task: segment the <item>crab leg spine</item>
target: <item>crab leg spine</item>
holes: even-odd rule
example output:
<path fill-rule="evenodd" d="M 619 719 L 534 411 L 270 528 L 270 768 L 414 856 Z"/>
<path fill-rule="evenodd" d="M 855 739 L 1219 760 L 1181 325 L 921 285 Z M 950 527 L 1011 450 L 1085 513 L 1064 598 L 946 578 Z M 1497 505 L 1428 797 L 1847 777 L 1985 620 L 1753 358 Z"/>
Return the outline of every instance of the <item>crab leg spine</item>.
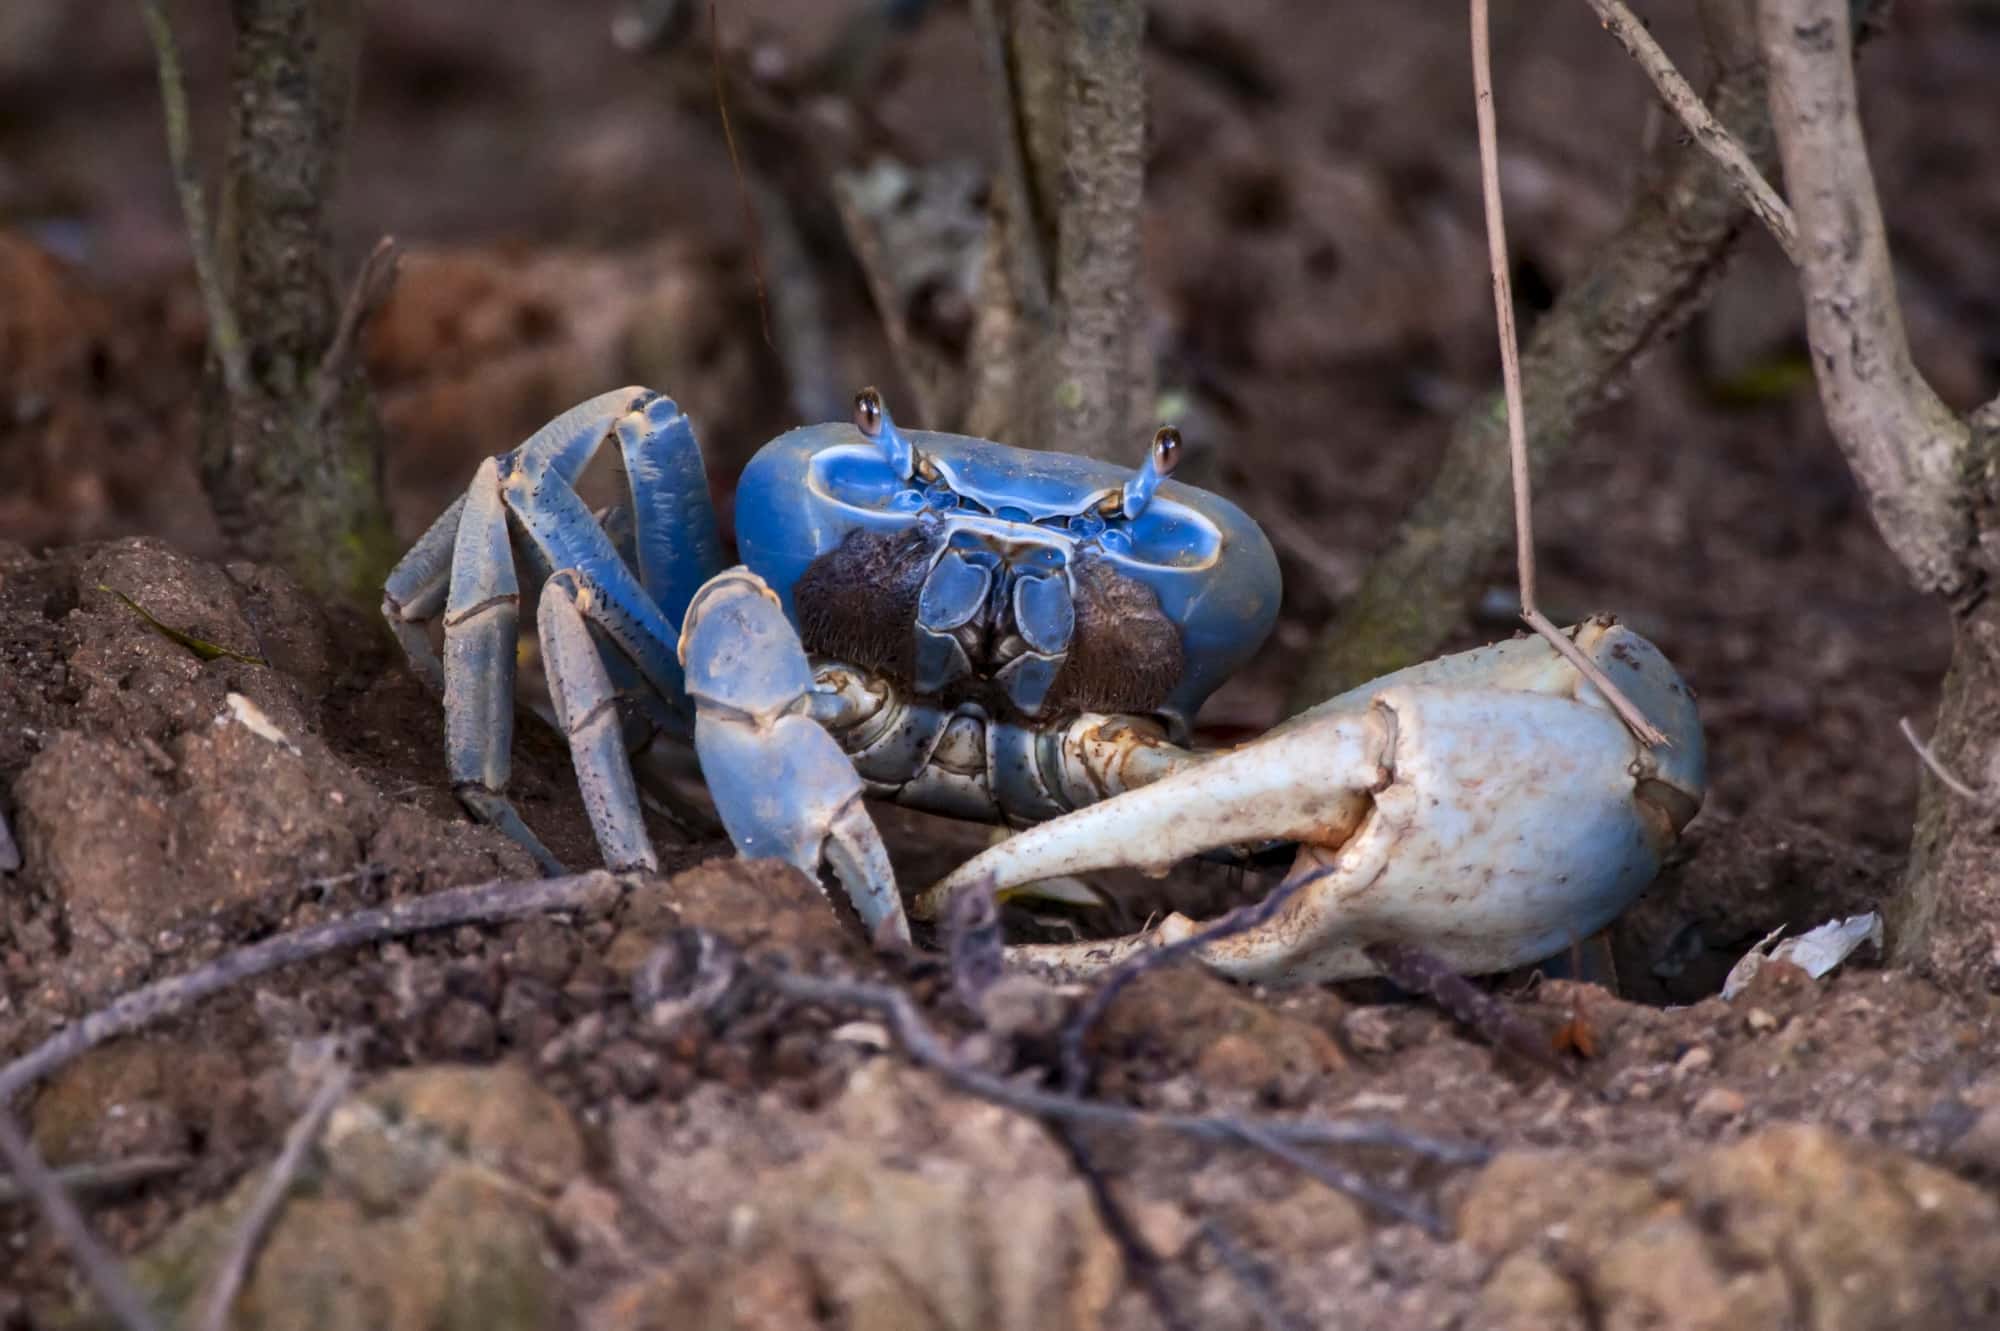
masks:
<path fill-rule="evenodd" d="M 608 867 L 618 871 L 636 868 L 655 869 L 658 864 L 644 825 L 637 788 L 626 749 L 616 689 L 578 604 L 587 594 L 572 573 L 560 570 L 545 586 L 538 611 L 539 636 L 559 725 L 567 738 L 585 806 Z"/>

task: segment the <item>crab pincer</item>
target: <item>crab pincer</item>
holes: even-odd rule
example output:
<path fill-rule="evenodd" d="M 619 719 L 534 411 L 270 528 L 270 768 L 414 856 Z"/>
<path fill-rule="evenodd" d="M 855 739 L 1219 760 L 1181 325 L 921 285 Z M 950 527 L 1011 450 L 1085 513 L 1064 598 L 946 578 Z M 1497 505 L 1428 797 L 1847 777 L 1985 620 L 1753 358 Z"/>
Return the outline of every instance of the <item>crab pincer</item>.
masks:
<path fill-rule="evenodd" d="M 1609 924 L 1657 874 L 1662 857 L 1700 805 L 1704 781 L 1702 740 L 1690 692 L 1650 642 L 1608 621 L 1591 620 L 1574 631 L 1578 644 L 1671 737 L 1671 748 L 1642 746 L 1573 667 L 1539 638 L 1525 638 L 1414 666 L 1323 704 L 1256 740 L 1184 765 L 1157 780 L 1019 834 L 968 861 L 919 900 L 919 915 L 937 914 L 961 890 L 1013 890 L 1033 881 L 1118 866 L 1159 868 L 1224 846 L 1297 843 L 1300 868 L 1327 869 L 1264 925 L 1204 946 L 1203 961 L 1238 978 L 1281 982 L 1349 978 L 1376 973 L 1364 950 L 1373 943 L 1416 943 L 1467 974 L 1491 973 L 1543 960 Z M 1176 913 L 1148 933 L 1108 942 L 1022 947 L 1015 955 L 1070 970 L 1100 969 L 1139 949 L 1189 937 L 1200 925 Z"/>
<path fill-rule="evenodd" d="M 719 816 L 741 855 L 784 859 L 818 882 L 826 870 L 844 887 L 870 937 L 907 944 L 911 936 L 885 848 L 862 803 L 864 783 L 837 742 L 806 710 L 814 676 L 797 634 L 768 585 L 747 568 L 724 571 L 701 588 L 689 605 L 679 644 L 688 694 L 695 706 L 695 749 Z"/>

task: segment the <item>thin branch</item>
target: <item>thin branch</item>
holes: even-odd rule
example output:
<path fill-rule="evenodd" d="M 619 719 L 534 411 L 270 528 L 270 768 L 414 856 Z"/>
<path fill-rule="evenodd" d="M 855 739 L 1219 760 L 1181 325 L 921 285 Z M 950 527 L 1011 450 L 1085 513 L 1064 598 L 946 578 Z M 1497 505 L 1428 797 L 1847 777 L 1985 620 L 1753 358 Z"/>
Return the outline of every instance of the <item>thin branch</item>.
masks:
<path fill-rule="evenodd" d="M 125 1331 L 162 1331 L 161 1324 L 131 1281 L 116 1257 L 101 1244 L 51 1168 L 43 1161 L 10 1113 L 0 1106 L 0 1150 L 20 1187 L 31 1197 L 69 1251 L 80 1273 L 103 1307 Z"/>
<path fill-rule="evenodd" d="M 254 977 L 336 951 L 415 933 L 473 923 L 493 923 L 525 916 L 601 906 L 614 902 L 624 887 L 618 878 L 601 870 L 565 877 L 535 880 L 501 880 L 412 898 L 276 936 L 225 954 L 191 972 L 149 984 L 118 999 L 53 1036 L 0 1069 L 0 1110 L 30 1085 L 99 1044 L 162 1020 L 209 996 Z"/>
<path fill-rule="evenodd" d="M 1005 969 L 1005 943 L 997 896 L 990 886 L 983 885 L 958 895 L 947 908 L 943 924 L 943 938 L 953 991 L 969 1012 L 981 1013 L 986 993 L 1003 977 Z"/>
<path fill-rule="evenodd" d="M 1526 1023 L 1505 1003 L 1472 983 L 1437 956 L 1409 943 L 1376 942 L 1364 946 L 1364 953 L 1388 981 L 1410 994 L 1421 994 L 1431 999 L 1440 1009 L 1497 1048 L 1514 1053 L 1562 1076 L 1570 1071 L 1540 1032 Z"/>
<path fill-rule="evenodd" d="M 1668 136 L 1643 174 L 1656 185 L 1637 194 L 1615 232 L 1593 249 L 1586 267 L 1564 286 L 1552 308 L 1538 320 L 1521 359 L 1530 460 L 1537 474 L 1552 465 L 1574 442 L 1585 419 L 1605 402 L 1634 364 L 1680 329 L 1704 303 L 1740 229 L 1744 212 L 1728 180 L 1703 151 Z M 1512 534 L 1507 501 L 1510 477 L 1503 410 L 1495 394 L 1458 415 L 1433 482 L 1402 519 L 1389 543 L 1366 567 L 1357 588 L 1318 636 L 1286 702 L 1292 713 L 1435 652 L 1460 625 L 1493 557 Z M 1760 162 L 1770 157 L 1769 110 L 1754 32 L 1741 0 L 1699 0 L 1720 73 L 1709 100 L 1719 118 Z"/>
<path fill-rule="evenodd" d="M 1131 955 L 1106 972 L 1086 1001 L 1081 1004 L 1062 1032 L 1059 1055 L 1065 1091 L 1079 1095 L 1087 1085 L 1089 1071 L 1084 1049 L 1088 1036 L 1126 987 L 1142 975 L 1174 964 L 1218 940 L 1259 928 L 1275 917 L 1303 887 L 1329 875 L 1330 867 L 1316 867 L 1306 871 L 1295 871 L 1258 901 L 1234 909 L 1194 935 Z"/>
<path fill-rule="evenodd" d="M 1085 1184 L 1098 1217 L 1162 1324 L 1172 1331 L 1191 1331 L 1192 1327 L 1166 1284 L 1164 1266 L 1160 1257 L 1142 1235 L 1132 1217 L 1113 1192 L 1108 1179 L 1073 1126 L 1059 1123 L 1051 1126 L 1054 1135 Z"/>
<path fill-rule="evenodd" d="M 1045 328 L 1052 296 L 1049 272 L 1024 143 L 1025 129 L 1020 107 L 1016 104 L 1007 26 L 997 6 L 1007 0 L 971 0 L 971 10 L 979 45 L 999 161 L 999 176 L 1007 225 L 1006 252 L 1009 262 L 1010 290 L 1020 311 L 1037 330 Z"/>
<path fill-rule="evenodd" d="M 1487 0 L 1470 0 L 1472 54 L 1481 181 L 1490 269 L 1503 374 L 1503 391 L 1512 478 L 1519 593 L 1524 616 L 1536 608 L 1534 546 L 1523 396 L 1499 174 Z"/>
<path fill-rule="evenodd" d="M 1139 405 L 1151 400 L 1152 360 L 1139 354 L 1144 320 L 1135 316 L 1141 260 L 1139 237 L 1144 168 L 1143 0 L 973 0 L 973 20 L 989 85 L 999 157 L 993 237 L 982 281 L 970 363 L 976 375 L 964 428 L 1057 451 L 1110 459 L 1126 456 Z"/>
<path fill-rule="evenodd" d="M 211 337 L 231 399 L 242 399 L 250 385 L 248 356 L 239 323 L 222 287 L 199 176 L 192 150 L 188 104 L 176 40 L 161 0 L 140 0 L 140 7 L 154 50 L 161 90 L 169 157 L 187 230 L 199 288 L 209 323 Z"/>
<path fill-rule="evenodd" d="M 1579 671 L 1590 684 L 1595 687 L 1618 716 L 1642 743 L 1658 747 L 1672 747 L 1669 738 L 1648 720 L 1644 714 L 1574 642 L 1567 632 L 1557 626 L 1537 609 L 1523 609 L 1522 618 L 1532 629 L 1550 643 L 1561 656 Z M 1525 471 L 1521 476 L 1525 486 Z"/>
<path fill-rule="evenodd" d="M 1943 785 L 1962 798 L 1982 807 L 1991 807 L 1997 802 L 1994 795 L 1971 786 L 1956 776 L 1935 754 L 1932 748 L 1919 738 L 1909 718 L 1904 717 L 1899 720 L 1899 729 L 1923 764 Z"/>
<path fill-rule="evenodd" d="M 126 1331 L 157 1331 L 159 1326 L 28 1139 L 18 1129 L 7 1107 L 20 1091 L 99 1044 L 171 1016 L 203 998 L 258 975 L 338 950 L 413 933 L 471 923 L 492 923 L 528 915 L 610 904 L 623 889 L 620 880 L 602 870 L 568 877 L 539 880 L 504 880 L 431 894 L 277 936 L 231 952 L 187 974 L 147 985 L 96 1011 L 0 1069 L 0 1149 L 18 1185 L 28 1192 L 60 1235 L 86 1279 Z"/>
<path fill-rule="evenodd" d="M 1264 1325 L 1272 1331 L 1292 1331 L 1300 1325 L 1286 1311 L 1279 1300 L 1274 1283 L 1268 1271 L 1250 1256 L 1213 1217 L 1202 1220 L 1201 1235 L 1215 1252 L 1223 1267 L 1235 1281 Z"/>
<path fill-rule="evenodd" d="M 1231 1117 L 1163 1113 L 1107 1103 L 1010 1082 L 959 1062 L 925 1021 L 907 992 L 881 985 L 813 977 L 787 971 L 757 971 L 756 982 L 791 1000 L 871 1011 L 886 1020 L 899 1043 L 914 1060 L 942 1074 L 953 1086 L 983 1099 L 1039 1117 L 1096 1125 L 1158 1128 L 1212 1143 L 1239 1140 Z M 1359 1119 L 1273 1120 L 1263 1126 L 1277 1138 L 1305 1146 L 1375 1146 L 1404 1151 L 1448 1164 L 1482 1164 L 1490 1154 L 1483 1146 L 1410 1132 L 1396 1125 Z"/>
<path fill-rule="evenodd" d="M 949 368 L 938 363 L 941 358 L 912 337 L 904 301 L 900 298 L 885 251 L 880 226 L 863 201 L 861 187 L 851 173 L 834 173 L 829 188 L 845 237 L 862 274 L 882 327 L 898 377 L 916 399 L 915 421 L 930 429 L 948 428 L 950 423 L 942 408 L 948 394 L 944 382 Z"/>
<path fill-rule="evenodd" d="M 203 1331 L 227 1331 L 232 1307 L 308 1153 L 332 1112 L 352 1085 L 352 1068 L 339 1062 L 323 1078 L 305 1110 L 289 1130 L 281 1150 L 236 1229 L 213 1278 L 197 1326 Z"/>
<path fill-rule="evenodd" d="M 335 332 L 318 367 L 315 378 L 312 410 L 315 424 L 324 424 L 330 417 L 341 388 L 356 357 L 360 331 L 388 296 L 399 274 L 400 252 L 392 236 L 382 236 L 364 261 L 350 289 Z"/>
<path fill-rule="evenodd" d="M 1523 620 L 1598 689 L 1612 709 L 1644 744 L 1666 747 L 1668 738 L 1537 608 L 1531 488 L 1520 365 L 1499 178 L 1487 0 L 1470 0 L 1472 51 L 1482 188 L 1501 360 L 1514 505 L 1519 586 Z"/>
<path fill-rule="evenodd" d="M 1329 1162 L 1270 1132 L 1268 1125 L 1245 1119 L 1232 1121 L 1232 1130 L 1243 1143 L 1259 1149 L 1321 1183 L 1398 1219 L 1417 1226 L 1439 1241 L 1449 1238 L 1449 1232 L 1442 1218 L 1432 1210 L 1368 1180 L 1355 1172 Z"/>
<path fill-rule="evenodd" d="M 51 1170 L 55 1182 L 70 1194 L 116 1193 L 183 1170 L 192 1163 L 189 1157 L 180 1155 L 142 1155 L 110 1161 L 87 1162 Z M 0 1177 L 0 1207 L 33 1199 L 28 1190 L 11 1177 Z"/>
<path fill-rule="evenodd" d="M 1615 38 L 1652 81 L 1664 104 L 1682 121 L 1694 140 L 1722 169 L 1746 207 L 1761 221 L 1795 267 L 1802 263 L 1796 223 L 1791 211 L 1736 137 L 1715 117 L 1645 27 L 1620 0 L 1587 0 L 1606 30 Z"/>
<path fill-rule="evenodd" d="M 1877 528 L 1918 587 L 1955 599 L 1980 585 L 1970 508 L 1963 488 L 1971 429 L 1939 400 L 1913 363 L 1900 311 L 1886 229 L 1858 114 L 1849 0 L 1762 0 L 1757 17 L 1770 75 L 1770 109 L 1801 236 L 1801 278 L 1813 364 L 1828 425 L 1870 502 Z"/>
<path fill-rule="evenodd" d="M 1113 460 L 1131 457 L 1130 434 L 1143 409 L 1150 413 L 1153 375 L 1150 351 L 1144 357 L 1140 238 L 1147 124 L 1143 56 L 1145 0 L 1060 0 L 1060 51 L 1063 95 L 1059 174 L 1037 163 L 1038 176 L 1056 175 L 1061 187 L 1044 200 L 1055 224 L 1053 281 L 1057 304 L 1056 336 L 1045 348 L 1056 359 L 1043 367 L 1044 418 L 1056 434 L 1043 446 Z"/>
<path fill-rule="evenodd" d="M 761 330 L 765 346 L 775 352 L 777 348 L 771 330 L 767 287 L 760 249 L 756 242 L 760 230 L 755 206 L 742 164 L 728 107 L 728 87 L 721 54 L 716 0 L 708 0 L 708 23 L 709 49 L 714 95 L 725 143 L 732 166 L 745 228 L 748 252 L 758 303 Z"/>

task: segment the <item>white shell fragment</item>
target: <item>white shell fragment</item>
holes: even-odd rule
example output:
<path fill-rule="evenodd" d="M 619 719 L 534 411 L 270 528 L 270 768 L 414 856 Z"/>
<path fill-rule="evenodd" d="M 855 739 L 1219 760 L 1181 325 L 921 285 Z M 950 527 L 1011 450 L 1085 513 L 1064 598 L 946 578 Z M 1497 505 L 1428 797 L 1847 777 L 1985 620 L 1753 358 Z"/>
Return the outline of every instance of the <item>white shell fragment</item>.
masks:
<path fill-rule="evenodd" d="M 299 747 L 250 698 L 235 692 L 226 694 L 227 711 L 216 718 L 216 724 L 220 726 L 235 721 L 259 737 L 298 755 Z"/>
<path fill-rule="evenodd" d="M 879 1023 L 866 1021 L 852 1021 L 841 1025 L 830 1032 L 830 1038 L 838 1042 L 876 1051 L 886 1051 L 893 1046 L 888 1030 Z"/>
<path fill-rule="evenodd" d="M 1733 999 L 1768 960 L 1786 961 L 1802 969 L 1817 980 L 1836 968 L 1864 943 L 1872 944 L 1879 951 L 1883 944 L 1883 927 L 1879 913 L 1872 912 L 1827 922 L 1807 932 L 1771 946 L 1783 932 L 1782 926 L 1750 949 L 1728 973 L 1721 992 L 1724 1000 Z"/>

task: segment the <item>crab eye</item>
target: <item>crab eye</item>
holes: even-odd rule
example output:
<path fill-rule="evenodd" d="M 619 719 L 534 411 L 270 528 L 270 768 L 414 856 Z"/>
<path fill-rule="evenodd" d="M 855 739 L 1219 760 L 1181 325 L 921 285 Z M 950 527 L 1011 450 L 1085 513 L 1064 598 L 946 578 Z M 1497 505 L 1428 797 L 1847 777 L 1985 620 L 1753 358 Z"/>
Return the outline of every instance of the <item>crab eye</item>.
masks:
<path fill-rule="evenodd" d="M 881 447 L 890 465 L 900 479 L 907 480 L 912 476 L 916 460 L 913 445 L 897 429 L 879 392 L 871 386 L 856 394 L 854 420 L 861 433 Z"/>
<path fill-rule="evenodd" d="M 1181 449 L 1181 435 L 1174 426 L 1162 426 L 1155 434 L 1145 461 L 1137 475 L 1126 483 L 1119 497 L 1118 508 L 1126 518 L 1137 518 L 1145 511 L 1162 480 L 1171 473 L 1178 461 Z"/>
<path fill-rule="evenodd" d="M 865 434 L 872 438 L 880 431 L 884 413 L 882 399 L 877 390 L 871 387 L 859 391 L 854 400 L 854 420 L 857 427 Z"/>

